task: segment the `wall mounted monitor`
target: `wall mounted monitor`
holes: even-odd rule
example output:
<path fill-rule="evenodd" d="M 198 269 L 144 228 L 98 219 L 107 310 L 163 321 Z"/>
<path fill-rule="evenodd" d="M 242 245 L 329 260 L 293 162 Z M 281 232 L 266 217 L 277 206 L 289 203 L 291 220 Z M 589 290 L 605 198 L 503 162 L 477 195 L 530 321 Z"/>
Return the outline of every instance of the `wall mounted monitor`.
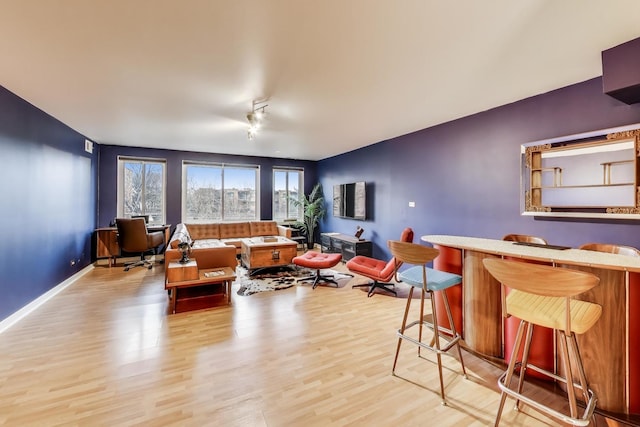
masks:
<path fill-rule="evenodd" d="M 364 220 L 366 219 L 366 185 L 364 181 L 335 185 L 333 186 L 333 215 L 337 217 Z"/>

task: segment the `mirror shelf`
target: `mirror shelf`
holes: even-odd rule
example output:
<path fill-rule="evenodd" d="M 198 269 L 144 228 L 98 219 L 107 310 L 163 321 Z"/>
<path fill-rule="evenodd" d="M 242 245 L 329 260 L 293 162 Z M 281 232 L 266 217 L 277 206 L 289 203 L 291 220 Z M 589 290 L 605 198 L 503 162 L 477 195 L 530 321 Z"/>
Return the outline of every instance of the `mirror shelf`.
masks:
<path fill-rule="evenodd" d="M 521 145 L 521 215 L 623 219 L 640 219 L 640 174 L 639 170 L 640 142 L 640 124 L 592 132 L 525 144 Z"/>

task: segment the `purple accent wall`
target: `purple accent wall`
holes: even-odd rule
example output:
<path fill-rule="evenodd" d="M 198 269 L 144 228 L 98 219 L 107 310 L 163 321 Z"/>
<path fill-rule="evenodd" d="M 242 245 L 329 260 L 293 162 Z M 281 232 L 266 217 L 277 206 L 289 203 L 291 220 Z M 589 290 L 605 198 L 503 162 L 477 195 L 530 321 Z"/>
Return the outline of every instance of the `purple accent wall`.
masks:
<path fill-rule="evenodd" d="M 325 189 L 325 195 L 330 201 L 332 185 L 362 180 L 368 184 L 368 221 L 355 221 L 333 217 L 328 203 L 329 214 L 321 225 L 322 232 L 333 231 L 354 234 L 357 224 L 366 229 L 362 237 L 373 240 L 375 257 L 389 257 L 386 240 L 397 239 L 405 226 L 411 226 L 416 234 L 415 242 L 424 234 L 447 234 L 493 238 L 499 238 L 508 233 L 530 234 L 545 237 L 549 243 L 576 247 L 590 241 L 622 244 L 640 247 L 640 221 L 537 218 L 520 215 L 519 204 L 520 179 L 519 154 L 522 143 L 618 126 L 640 123 L 640 106 L 625 104 L 603 94 L 601 77 L 587 81 L 383 142 L 321 161 L 318 165 L 318 176 Z M 410 201 L 415 201 L 415 208 L 407 207 Z"/>
<path fill-rule="evenodd" d="M 84 152 L 84 136 L 0 86 L 0 152 L 3 156 L 0 171 L 0 217 L 3 227 L 0 251 L 0 320 L 5 318 L 91 263 L 91 240 L 96 221 L 97 167 L 97 155 Z"/>
<path fill-rule="evenodd" d="M 319 180 L 324 188 L 328 214 L 321 224 L 321 230 L 354 233 L 358 224 L 365 229 L 363 236 L 374 242 L 374 257 L 389 257 L 386 240 L 398 238 L 404 227 L 411 226 L 418 237 L 425 234 L 450 234 L 497 238 L 511 232 L 543 236 L 552 244 L 576 246 L 589 241 L 617 243 L 640 247 L 639 221 L 567 219 L 522 217 L 519 211 L 519 150 L 522 143 L 640 122 L 640 106 L 624 104 L 602 93 L 601 77 L 420 131 L 317 162 L 147 149 L 96 144 L 96 154 L 85 153 L 83 136 L 0 86 L 0 147 L 4 162 L 0 175 L 1 218 L 5 226 L 0 254 L 0 319 L 6 317 L 89 264 L 93 253 L 92 237 L 95 226 L 106 226 L 116 215 L 117 155 L 166 158 L 167 162 L 167 223 L 180 223 L 181 160 L 202 160 L 220 162 L 257 164 L 261 166 L 261 215 L 264 220 L 271 217 L 272 166 L 301 166 L 305 168 L 305 193 Z M 333 217 L 330 205 L 333 185 L 358 181 L 367 181 L 367 221 L 359 221 Z M 409 201 L 415 201 L 416 208 L 408 208 Z M 80 260 L 70 267 L 70 259 Z"/>
<path fill-rule="evenodd" d="M 99 171 L 98 220 L 99 226 L 107 226 L 117 215 L 117 162 L 118 156 L 128 156 L 165 159 L 167 163 L 167 203 L 166 222 L 174 227 L 181 222 L 182 161 L 196 161 L 219 162 L 231 164 L 248 164 L 260 166 L 260 175 L 261 197 L 260 203 L 261 219 L 272 219 L 272 167 L 304 167 L 305 193 L 310 192 L 313 186 L 317 181 L 316 162 L 262 157 L 255 157 L 158 149 L 139 148 L 110 145 L 100 145 Z"/>

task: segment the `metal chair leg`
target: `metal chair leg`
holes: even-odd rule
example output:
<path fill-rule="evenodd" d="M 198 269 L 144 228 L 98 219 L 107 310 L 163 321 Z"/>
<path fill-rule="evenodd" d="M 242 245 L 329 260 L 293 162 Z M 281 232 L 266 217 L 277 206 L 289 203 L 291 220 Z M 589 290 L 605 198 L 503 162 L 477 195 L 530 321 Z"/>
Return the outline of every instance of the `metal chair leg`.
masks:
<path fill-rule="evenodd" d="M 440 343 L 439 327 L 437 318 L 437 314 L 435 300 L 433 297 L 433 293 L 431 291 L 431 299 L 434 334 L 435 340 L 436 355 L 438 367 L 439 375 L 441 402 L 442 405 L 446 405 L 442 368 L 442 361 Z"/>
<path fill-rule="evenodd" d="M 454 323 L 450 306 L 446 292 L 446 290 L 443 290 L 443 299 L 448 319 L 450 325 L 450 329 L 452 333 L 454 338 L 459 336 Z M 463 373 L 463 377 L 466 379 L 468 378 L 467 376 L 460 345 L 459 339 L 456 344 Z"/>
<path fill-rule="evenodd" d="M 424 287 L 421 291 L 420 313 L 420 318 L 419 316 L 420 322 L 418 326 L 419 326 L 419 330 L 418 341 L 422 343 L 422 339 L 424 320 L 424 308 L 425 292 Z M 420 358 L 421 354 L 421 350 L 422 346 L 418 345 L 418 355 Z"/>
<path fill-rule="evenodd" d="M 534 327 L 534 325 L 530 323 L 527 323 L 525 333 L 526 335 L 524 348 L 522 362 L 520 366 L 520 373 L 518 385 L 518 393 L 521 394 L 523 389 L 526 372 L 528 364 L 528 360 Z M 515 403 L 514 410 L 519 410 L 519 404 L 520 400 L 516 399 Z"/>
<path fill-rule="evenodd" d="M 511 358 L 506 372 L 506 376 L 502 384 L 504 387 L 509 388 L 515 369 L 517 356 L 522 343 L 524 327 L 526 322 L 522 320 L 519 325 L 517 332 L 514 346 L 512 350 Z M 498 427 L 506 400 L 507 394 L 503 389 L 496 419 L 494 426 Z M 502 377 L 498 379 L 498 384 L 500 387 Z"/>
<path fill-rule="evenodd" d="M 413 293 L 414 289 L 413 286 L 410 290 L 406 305 L 405 313 L 404 314 L 402 324 L 399 332 L 403 335 L 406 329 L 406 324 L 407 320 Z M 392 370 L 392 374 L 394 374 L 402 341 L 402 336 L 399 335 L 398 340 L 397 347 L 394 359 Z"/>
<path fill-rule="evenodd" d="M 560 343 L 562 356 L 564 360 L 565 373 L 567 380 L 567 392 L 571 417 L 576 419 L 578 413 L 575 393 L 575 389 L 573 379 L 573 375 L 569 352 L 568 351 L 568 337 L 565 333 L 558 331 L 561 336 Z"/>

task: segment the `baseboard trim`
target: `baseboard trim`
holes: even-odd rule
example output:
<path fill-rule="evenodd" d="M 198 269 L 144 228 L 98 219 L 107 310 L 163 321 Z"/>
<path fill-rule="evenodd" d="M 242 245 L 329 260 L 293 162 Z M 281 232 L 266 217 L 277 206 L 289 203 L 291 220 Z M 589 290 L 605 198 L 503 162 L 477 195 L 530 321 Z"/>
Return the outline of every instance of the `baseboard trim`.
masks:
<path fill-rule="evenodd" d="M 94 265 L 91 264 L 43 294 L 6 318 L 0 321 L 0 334 L 2 333 L 32 312 L 66 288 L 83 276 L 94 269 Z"/>

